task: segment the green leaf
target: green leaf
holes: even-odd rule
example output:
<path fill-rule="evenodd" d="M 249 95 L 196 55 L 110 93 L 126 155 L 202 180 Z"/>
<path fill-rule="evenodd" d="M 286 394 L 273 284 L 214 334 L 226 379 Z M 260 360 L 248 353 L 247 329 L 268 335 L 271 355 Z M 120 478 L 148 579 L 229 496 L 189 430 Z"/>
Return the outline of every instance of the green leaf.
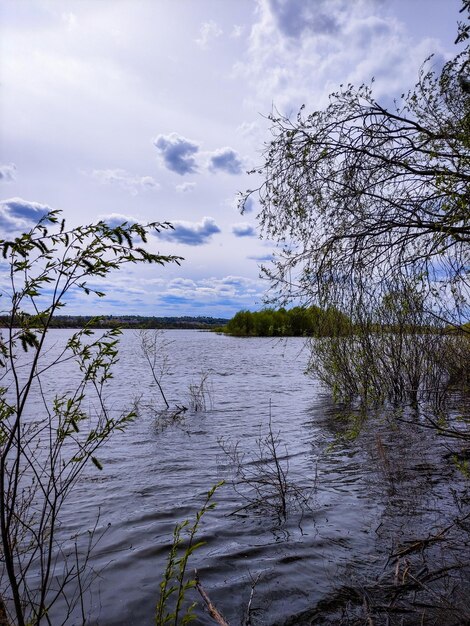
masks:
<path fill-rule="evenodd" d="M 91 459 L 93 463 L 99 470 L 103 470 L 103 467 L 99 460 L 96 457 L 92 456 Z"/>

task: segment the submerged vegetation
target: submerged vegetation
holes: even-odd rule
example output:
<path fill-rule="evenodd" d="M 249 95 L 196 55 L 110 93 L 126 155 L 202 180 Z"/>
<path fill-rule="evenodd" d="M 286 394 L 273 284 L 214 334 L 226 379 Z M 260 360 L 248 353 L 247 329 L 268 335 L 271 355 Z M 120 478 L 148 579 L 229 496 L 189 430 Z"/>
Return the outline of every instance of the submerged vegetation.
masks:
<path fill-rule="evenodd" d="M 229 481 L 237 495 L 247 503 L 233 511 L 232 515 L 243 513 L 252 510 L 259 512 L 271 518 L 276 528 L 281 528 L 286 521 L 291 510 L 303 511 L 308 508 L 309 492 L 313 490 L 313 485 L 309 491 L 294 483 L 289 477 L 289 453 L 286 445 L 282 443 L 280 433 L 273 431 L 272 421 L 270 416 L 267 432 L 261 434 L 256 440 L 256 450 L 251 457 L 243 450 L 241 441 L 235 442 L 221 438 L 218 442 L 226 458 L 229 462 L 228 467 L 232 477 Z"/>
<path fill-rule="evenodd" d="M 357 310 L 357 323 L 349 328 L 351 332 L 311 342 L 311 357 L 309 370 L 331 389 L 335 398 L 340 401 L 356 402 L 363 408 L 372 408 L 389 403 L 399 403 L 428 406 L 441 413 L 445 408 L 445 403 L 457 391 L 466 395 L 470 390 L 470 335 L 463 329 L 450 329 L 442 324 L 437 323 L 432 312 L 427 309 L 425 301 L 421 294 L 400 291 L 386 295 L 378 304 Z"/>

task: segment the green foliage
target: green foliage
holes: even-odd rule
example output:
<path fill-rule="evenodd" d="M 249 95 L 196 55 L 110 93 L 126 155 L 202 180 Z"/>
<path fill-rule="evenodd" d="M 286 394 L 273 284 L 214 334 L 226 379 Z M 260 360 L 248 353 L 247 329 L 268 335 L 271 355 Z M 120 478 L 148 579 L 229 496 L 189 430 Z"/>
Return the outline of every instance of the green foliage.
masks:
<path fill-rule="evenodd" d="M 459 43 L 464 41 L 470 38 L 470 0 L 462 0 L 462 9 L 459 11 L 465 15 L 466 12 L 467 22 L 458 22 L 458 35 L 456 39 L 455 43 Z"/>
<path fill-rule="evenodd" d="M 86 327 L 99 329 L 118 328 L 125 329 L 129 328 L 136 329 L 189 329 L 212 330 L 228 321 L 226 318 L 213 318 L 205 316 L 159 317 L 150 317 L 135 315 L 109 315 L 97 317 L 93 316 L 65 315 L 55 315 L 50 322 L 50 328 L 69 328 L 76 329 Z M 0 327 L 7 325 L 9 320 L 8 316 L 0 315 Z M 38 324 L 38 322 L 31 321 L 31 324 Z"/>
<path fill-rule="evenodd" d="M 189 520 L 176 524 L 173 534 L 173 542 L 168 556 L 167 565 L 160 586 L 160 593 L 156 608 L 155 622 L 156 626 L 162 626 L 169 624 L 176 626 L 188 623 L 195 619 L 194 610 L 196 601 L 184 608 L 184 603 L 187 592 L 195 587 L 196 583 L 195 579 L 186 576 L 189 557 L 206 542 L 196 541 L 196 537 L 202 518 L 207 511 L 215 508 L 215 503 L 211 501 L 216 490 L 224 484 L 224 481 L 218 483 L 207 493 L 205 501 L 202 507 L 197 513 L 194 523 L 190 524 Z M 184 537 L 183 532 L 186 536 L 186 542 Z"/>
<path fill-rule="evenodd" d="M 332 334 L 340 335 L 348 331 L 350 323 L 346 315 L 333 308 L 323 310 L 315 306 L 309 307 L 297 307 L 287 310 L 283 308 L 276 310 L 268 308 L 258 312 L 240 311 L 228 322 L 224 329 L 226 333 L 235 336 L 286 337 L 291 336 L 328 336 Z"/>
<path fill-rule="evenodd" d="M 457 455 L 453 455 L 452 460 L 456 467 L 462 474 L 467 480 L 470 479 L 470 464 L 468 459 L 462 459 Z"/>
<path fill-rule="evenodd" d="M 67 598 L 69 611 L 73 611 L 74 586 L 83 594 L 82 577 L 90 552 L 80 554 L 76 544 L 74 562 L 68 562 L 64 548 L 66 540 L 58 534 L 62 509 L 85 467 L 91 464 L 101 471 L 102 465 L 97 453 L 114 432 L 124 430 L 134 418 L 133 411 L 116 412 L 106 405 L 105 391 L 118 357 L 119 329 L 111 329 L 96 337 L 88 325 L 72 334 L 62 351 L 52 356 L 45 343 L 54 315 L 63 308 L 69 296 L 86 295 L 104 296 L 98 285 L 110 272 L 130 263 L 148 263 L 160 265 L 180 261 L 179 257 L 157 255 L 145 248 L 149 233 L 172 227 L 167 223 L 153 223 L 146 226 L 125 223 L 116 227 L 100 222 L 67 230 L 57 211 L 52 211 L 30 230 L 11 240 L 0 239 L 0 256 L 8 267 L 10 288 L 2 293 L 3 311 L 0 339 L 0 514 L 1 539 L 0 558 L 5 571 L 0 580 L 0 595 L 10 623 L 19 625 L 49 622 L 50 609 L 59 596 Z M 43 382 L 45 376 L 50 377 L 55 367 L 60 373 L 67 367 L 66 389 L 55 396 Z M 71 596 L 66 595 L 71 585 Z"/>

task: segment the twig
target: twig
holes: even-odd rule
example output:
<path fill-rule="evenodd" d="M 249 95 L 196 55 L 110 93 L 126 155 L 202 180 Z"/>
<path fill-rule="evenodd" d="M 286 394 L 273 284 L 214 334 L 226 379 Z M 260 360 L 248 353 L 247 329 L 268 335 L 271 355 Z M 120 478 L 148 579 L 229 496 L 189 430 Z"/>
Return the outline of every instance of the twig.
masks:
<path fill-rule="evenodd" d="M 244 626 L 251 626 L 252 622 L 251 621 L 251 607 L 254 595 L 254 591 L 257 584 L 261 576 L 261 573 L 259 573 L 254 581 L 252 578 L 252 582 L 250 596 L 249 601 L 247 606 L 245 622 L 244 621 Z"/>
<path fill-rule="evenodd" d="M 451 524 L 446 527 L 442 529 L 435 535 L 430 535 L 426 538 L 409 542 L 408 543 L 412 544 L 407 547 L 403 547 L 399 549 L 395 552 L 390 555 L 392 559 L 393 558 L 403 556 L 419 549 L 422 549 L 433 542 L 442 540 L 445 538 L 445 534 L 450 530 L 457 524 L 461 523 L 470 517 L 470 512 L 461 518 L 456 518 Z"/>
<path fill-rule="evenodd" d="M 9 626 L 9 624 L 5 605 L 2 597 L 0 595 L 0 626 Z"/>
<path fill-rule="evenodd" d="M 225 517 L 227 517 L 238 514 L 239 513 L 244 510 L 246 510 L 251 507 L 255 505 L 258 501 L 254 502 L 250 502 L 246 505 L 242 506 L 239 508 L 229 513 L 227 513 L 226 512 Z"/>
<path fill-rule="evenodd" d="M 201 596 L 208 610 L 210 616 L 221 626 L 229 626 L 228 622 L 225 619 L 210 600 L 210 599 L 201 584 L 199 578 L 198 572 L 199 571 L 195 570 L 195 585 L 197 590 Z"/>

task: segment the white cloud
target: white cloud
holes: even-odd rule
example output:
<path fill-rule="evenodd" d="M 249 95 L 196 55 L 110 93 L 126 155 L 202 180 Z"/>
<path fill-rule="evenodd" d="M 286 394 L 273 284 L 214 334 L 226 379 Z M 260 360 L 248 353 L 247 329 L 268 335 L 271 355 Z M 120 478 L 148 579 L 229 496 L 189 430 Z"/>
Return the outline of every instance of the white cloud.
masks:
<path fill-rule="evenodd" d="M 247 257 L 248 259 L 256 261 L 258 263 L 265 263 L 272 262 L 275 258 L 273 254 L 269 254 L 265 255 L 251 255 Z"/>
<path fill-rule="evenodd" d="M 209 242 L 213 235 L 221 232 L 221 230 L 212 217 L 203 217 L 201 222 L 192 222 L 180 220 L 172 220 L 173 229 L 163 231 L 158 235 L 162 239 L 192 246 L 198 246 L 203 245 Z"/>
<path fill-rule="evenodd" d="M 77 15 L 72 12 L 64 12 L 61 16 L 62 21 L 66 24 L 68 30 L 70 31 L 77 27 Z"/>
<path fill-rule="evenodd" d="M 0 165 L 0 182 L 11 182 L 16 180 L 16 173 L 17 169 L 15 164 L 11 163 L 10 164 Z"/>
<path fill-rule="evenodd" d="M 300 0 L 258 0 L 258 20 L 252 27 L 246 61 L 237 64 L 235 70 L 238 76 L 248 81 L 252 89 L 246 96 L 246 106 L 267 113 L 274 107 L 288 116 L 296 113 L 302 104 L 306 104 L 308 111 L 323 108 L 328 102 L 328 94 L 338 89 L 339 84 L 352 83 L 358 85 L 375 77 L 375 94 L 379 97 L 396 96 L 414 84 L 419 66 L 430 52 L 439 50 L 438 42 L 428 39 L 416 43 L 407 34 L 402 23 L 386 15 L 379 2 L 372 0 L 319 0 L 313 3 Z"/>
<path fill-rule="evenodd" d="M 175 186 L 176 191 L 180 193 L 187 193 L 191 192 L 195 189 L 196 185 L 196 183 L 192 182 L 186 182 Z"/>
<path fill-rule="evenodd" d="M 234 39 L 238 39 L 239 38 L 243 35 L 245 31 L 245 27 L 244 26 L 235 24 L 231 32 L 230 37 Z"/>
<path fill-rule="evenodd" d="M 168 135 L 159 134 L 153 142 L 157 149 L 164 164 L 168 169 L 181 175 L 193 174 L 206 167 L 212 172 L 224 172 L 233 175 L 240 175 L 243 171 L 243 161 L 237 151 L 228 146 L 217 149 L 211 152 L 201 152 L 199 144 L 195 141 L 188 139 L 174 132 Z M 178 191 L 188 191 L 194 183 L 176 186 Z M 207 162 L 202 161 L 206 158 Z"/>
<path fill-rule="evenodd" d="M 246 277 L 229 275 L 222 278 L 213 276 L 202 279 L 175 279 L 159 286 L 159 301 L 166 306 L 180 307 L 187 311 L 188 307 L 201 308 L 206 311 L 213 307 L 217 306 L 221 313 L 225 309 L 230 316 L 242 308 L 249 306 L 253 307 L 253 302 L 261 303 L 264 285 L 259 279 L 251 279 Z"/>
<path fill-rule="evenodd" d="M 195 41 L 201 48 L 206 49 L 212 41 L 219 37 L 223 34 L 223 31 L 218 25 L 215 21 L 212 20 L 207 22 L 203 23 L 200 29 L 200 35 Z"/>
<path fill-rule="evenodd" d="M 7 232 L 15 232 L 30 229 L 52 209 L 47 205 L 32 201 L 28 201 L 18 197 L 0 201 L 0 231 L 3 230 Z"/>
<path fill-rule="evenodd" d="M 298 38 L 306 32 L 314 34 L 326 34 L 328 35 L 337 34 L 340 28 L 337 15 L 335 13 L 335 9 L 338 4 L 335 0 L 318 0 L 314 3 L 308 2 L 304 0 L 268 0 L 269 8 L 276 23 L 278 28 L 285 36 Z"/>
<path fill-rule="evenodd" d="M 244 121 L 243 123 L 238 126 L 236 130 L 243 136 L 251 136 L 256 135 L 259 131 L 259 124 L 258 124 L 254 122 L 250 122 Z"/>
<path fill-rule="evenodd" d="M 164 277 L 165 273 L 160 276 L 153 274 L 149 277 L 136 276 L 131 286 L 122 273 L 117 273 L 112 281 L 101 281 L 98 288 L 107 294 L 106 298 L 98 301 L 95 305 L 103 307 L 108 314 L 115 305 L 117 311 L 122 313 L 121 301 L 125 300 L 132 303 L 131 312 L 142 315 L 155 315 L 156 309 L 159 315 L 208 315 L 216 317 L 231 317 L 240 309 L 253 308 L 261 304 L 265 285 L 262 280 L 236 275 L 228 275 L 222 276 L 210 275 L 204 278 L 178 277 L 170 279 Z"/>
<path fill-rule="evenodd" d="M 182 175 L 193 173 L 197 170 L 195 156 L 199 150 L 199 144 L 174 132 L 168 135 L 159 134 L 153 142 L 160 154 L 166 167 L 170 170 Z"/>
<path fill-rule="evenodd" d="M 237 237 L 254 237 L 257 235 L 256 230 L 254 226 L 248 223 L 244 222 L 245 223 L 232 224 L 232 233 Z"/>
<path fill-rule="evenodd" d="M 210 157 L 209 162 L 209 169 L 213 172 L 222 171 L 229 174 L 236 175 L 243 173 L 242 160 L 238 153 L 230 147 L 224 147 L 213 152 Z"/>
<path fill-rule="evenodd" d="M 248 196 L 243 206 L 243 214 L 252 212 L 254 208 L 255 204 L 252 196 Z M 240 209 L 240 198 L 239 196 L 236 200 L 236 205 L 237 209 Z"/>
<path fill-rule="evenodd" d="M 134 224 L 140 223 L 138 220 L 132 216 L 122 214 L 118 213 L 110 213 L 108 214 L 99 216 L 99 219 L 105 222 L 112 228 L 122 225 L 123 223 Z"/>
<path fill-rule="evenodd" d="M 135 176 L 124 170 L 120 169 L 106 169 L 104 170 L 93 170 L 91 176 L 103 184 L 117 185 L 121 188 L 136 196 L 140 191 L 147 190 L 156 190 L 160 189 L 160 185 L 150 176 Z"/>

